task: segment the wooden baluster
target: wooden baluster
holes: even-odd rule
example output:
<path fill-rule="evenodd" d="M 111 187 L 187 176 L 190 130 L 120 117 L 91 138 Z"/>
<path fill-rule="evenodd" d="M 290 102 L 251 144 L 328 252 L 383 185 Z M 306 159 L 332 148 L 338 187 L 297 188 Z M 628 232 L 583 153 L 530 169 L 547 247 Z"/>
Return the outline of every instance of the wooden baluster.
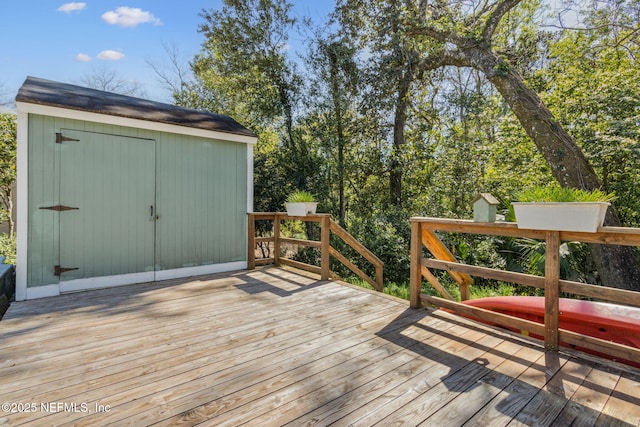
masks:
<path fill-rule="evenodd" d="M 320 221 L 321 225 L 321 280 L 328 280 L 330 275 L 330 231 L 331 219 L 328 215 L 322 217 Z"/>
<path fill-rule="evenodd" d="M 384 287 L 383 270 L 383 265 L 379 264 L 375 264 L 375 273 L 376 275 L 375 280 L 378 285 L 377 291 L 378 289 L 381 293 L 382 292 Z"/>
<path fill-rule="evenodd" d="M 281 217 L 276 213 L 274 217 L 273 234 L 274 232 L 274 265 L 279 267 L 280 263 L 280 227 Z"/>
<path fill-rule="evenodd" d="M 545 315 L 544 319 L 545 329 L 545 349 L 558 351 L 559 331 L 559 279 L 560 271 L 559 248 L 560 245 L 559 232 L 555 231 L 546 231 L 545 278 Z"/>

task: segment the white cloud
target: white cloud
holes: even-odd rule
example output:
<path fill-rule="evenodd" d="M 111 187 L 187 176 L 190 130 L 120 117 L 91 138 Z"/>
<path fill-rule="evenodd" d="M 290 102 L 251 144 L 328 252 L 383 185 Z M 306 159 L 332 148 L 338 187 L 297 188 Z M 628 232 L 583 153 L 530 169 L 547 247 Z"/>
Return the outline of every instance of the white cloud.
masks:
<path fill-rule="evenodd" d="M 91 61 L 91 57 L 88 55 L 83 53 L 79 53 L 75 58 L 77 61 L 83 62 L 87 62 Z"/>
<path fill-rule="evenodd" d="M 78 12 L 82 10 L 86 9 L 87 5 L 83 2 L 72 2 L 70 3 L 66 3 L 60 6 L 57 10 L 58 11 L 68 13 L 74 12 L 74 11 Z"/>
<path fill-rule="evenodd" d="M 123 59 L 126 56 L 122 53 L 117 51 L 111 50 L 105 50 L 103 51 L 102 51 L 98 54 L 97 58 L 103 60 L 114 60 L 114 61 Z"/>
<path fill-rule="evenodd" d="M 150 23 L 154 25 L 162 25 L 162 22 L 152 14 L 150 12 L 144 11 L 139 8 L 119 7 L 114 11 L 105 12 L 102 16 L 103 21 L 112 25 L 118 25 L 124 27 L 134 27 L 140 24 L 146 23 Z"/>

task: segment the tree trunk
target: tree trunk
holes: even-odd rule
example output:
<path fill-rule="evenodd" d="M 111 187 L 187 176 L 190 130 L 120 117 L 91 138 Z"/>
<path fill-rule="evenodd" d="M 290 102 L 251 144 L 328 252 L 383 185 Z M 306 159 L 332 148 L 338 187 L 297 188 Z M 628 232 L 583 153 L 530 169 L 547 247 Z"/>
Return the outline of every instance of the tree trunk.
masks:
<path fill-rule="evenodd" d="M 390 203 L 395 206 L 400 206 L 402 203 L 402 184 L 403 172 L 401 164 L 401 159 L 404 142 L 404 136 L 403 131 L 397 131 L 396 129 L 405 125 L 397 119 L 394 122 L 393 147 L 390 163 L 390 179 L 389 183 L 390 199 Z"/>
<path fill-rule="evenodd" d="M 549 165 L 553 175 L 562 186 L 590 190 L 600 188 L 599 179 L 580 148 L 573 139 L 553 118 L 551 113 L 536 93 L 523 82 L 521 76 L 489 49 L 477 48 L 465 53 L 471 60 L 475 67 L 482 71 L 504 98 Z M 640 263 L 632 248 L 613 245 L 590 245 L 601 280 L 607 286 L 640 291 Z M 606 215 L 605 225 L 620 226 L 620 220 L 613 205 Z"/>
<path fill-rule="evenodd" d="M 409 106 L 409 93 L 411 85 L 415 77 L 416 67 L 415 62 L 410 61 L 407 66 L 398 83 L 397 97 L 395 106 L 393 132 L 393 144 L 390 165 L 390 200 L 392 205 L 399 206 L 402 204 L 402 190 L 403 168 L 402 162 L 405 145 L 405 137 L 404 132 L 407 120 L 407 110 Z"/>
<path fill-rule="evenodd" d="M 342 103 L 338 78 L 338 58 L 336 53 L 333 49 L 329 48 L 328 53 L 330 69 L 330 75 L 332 96 L 336 125 L 338 149 L 337 164 L 338 175 L 339 209 L 339 214 L 338 221 L 341 226 L 345 228 L 345 217 L 346 215 L 344 189 L 345 189 L 344 168 L 344 150 L 345 142 Z"/>

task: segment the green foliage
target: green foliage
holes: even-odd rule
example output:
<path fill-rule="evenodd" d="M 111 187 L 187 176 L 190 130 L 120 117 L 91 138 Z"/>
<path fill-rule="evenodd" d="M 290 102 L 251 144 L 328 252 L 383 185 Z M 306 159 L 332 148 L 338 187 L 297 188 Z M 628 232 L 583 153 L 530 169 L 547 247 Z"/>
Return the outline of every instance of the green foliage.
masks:
<path fill-rule="evenodd" d="M 605 2 L 594 4 L 594 8 L 581 11 L 582 18 L 589 24 L 584 31 L 564 31 L 548 42 L 548 67 L 537 71 L 536 76 L 545 101 L 563 126 L 569 129 L 586 153 L 600 178 L 603 191 L 616 194 L 616 208 L 623 224 L 630 226 L 640 226 L 640 191 L 630 183 L 640 180 L 640 129 L 637 124 L 640 119 L 640 64 L 636 59 L 640 53 L 640 46 L 633 41 L 637 27 L 634 17 L 638 7 L 637 2 L 622 1 L 614 4 Z"/>
<path fill-rule="evenodd" d="M 394 282 L 386 283 L 383 292 L 384 293 L 402 299 L 409 300 L 409 284 L 406 282 L 397 283 Z M 349 283 L 371 290 L 375 289 L 367 282 L 363 280 L 356 276 L 346 276 L 345 280 Z"/>
<path fill-rule="evenodd" d="M 499 61 L 496 65 L 494 69 L 496 75 L 500 77 L 506 77 L 507 75 L 511 73 L 511 71 L 509 65 L 506 61 Z"/>
<path fill-rule="evenodd" d="M 5 256 L 5 264 L 16 264 L 16 240 L 15 235 L 0 234 L 0 256 Z"/>
<path fill-rule="evenodd" d="M 302 131 L 295 126 L 303 82 L 295 61 L 290 58 L 286 48 L 290 34 L 298 26 L 298 20 L 291 15 L 291 4 L 284 0 L 224 0 L 222 9 L 202 11 L 203 22 L 198 30 L 205 36 L 202 50 L 193 61 L 192 66 L 196 81 L 175 98 L 191 105 L 216 112 L 228 114 L 258 133 L 259 139 L 256 149 L 254 167 L 256 209 L 272 211 L 279 210 L 292 189 L 311 189 L 315 183 L 311 177 L 317 176 L 320 162 L 316 161 L 316 150 L 309 147 Z"/>
<path fill-rule="evenodd" d="M 298 190 L 289 194 L 287 198 L 287 202 L 292 203 L 304 203 L 315 202 L 315 198 L 311 193 L 307 191 Z"/>
<path fill-rule="evenodd" d="M 546 249 L 545 242 L 524 238 L 505 238 L 495 239 L 495 249 L 503 259 L 507 270 L 529 274 L 543 276 L 545 271 L 545 257 Z M 563 242 L 560 247 L 560 275 L 562 279 L 595 284 L 599 282 L 596 270 L 587 245 L 577 242 Z M 517 293 L 522 292 L 522 287 L 517 287 Z"/>
<path fill-rule="evenodd" d="M 316 266 L 320 266 L 321 260 L 321 256 L 320 252 L 317 248 L 303 247 L 299 247 L 296 251 L 292 258 L 293 260 Z"/>
<path fill-rule="evenodd" d="M 561 187 L 557 184 L 552 184 L 547 186 L 530 188 L 517 193 L 516 200 L 520 202 L 611 202 L 616 196 L 612 193 L 607 194 L 598 189 L 592 191 L 588 191 L 580 189 Z"/>
<path fill-rule="evenodd" d="M 202 13 L 203 51 L 192 61 L 197 82 L 185 88 L 181 101 L 232 116 L 260 134 L 254 153 L 255 210 L 279 211 L 289 194 L 298 189 L 313 193 L 321 202 L 321 211 L 332 213 L 359 240 L 385 262 L 385 282 L 401 290 L 408 279 L 409 217 L 416 215 L 452 218 L 471 218 L 473 198 L 480 192 L 492 192 L 501 202 L 499 213 L 508 214 L 511 199 L 530 187 L 544 187 L 555 181 L 549 166 L 503 98 L 479 70 L 451 67 L 428 70 L 425 58 L 439 58 L 453 44 L 406 34 L 418 18 L 408 4 L 378 0 L 339 0 L 330 28 L 310 28 L 315 35 L 304 54 L 284 48 L 300 23 L 286 0 L 224 0 L 222 8 Z M 540 95 L 559 123 L 576 140 L 599 175 L 604 195 L 615 193 L 618 212 L 626 225 L 640 225 L 640 188 L 632 184 L 640 180 L 640 72 L 634 2 L 600 3 L 582 9 L 582 18 L 592 26 L 580 31 L 541 31 L 546 2 L 522 0 L 502 17 L 490 42 L 497 59 L 495 73 L 517 74 Z M 544 244 L 533 241 L 452 234 L 441 237 L 462 262 L 537 274 L 543 271 Z M 479 8 L 471 21 L 464 2 L 435 2 L 427 8 L 425 24 L 483 50 L 481 27 L 495 8 Z M 576 281 L 600 282 L 587 246 L 568 243 L 562 247 L 562 276 Z M 474 287 L 489 295 L 511 291 L 507 285 L 478 278 Z M 330 243 L 372 276 L 372 267 L 337 239 Z M 314 231 L 302 224 L 290 224 L 287 233 L 303 236 Z M 299 260 L 317 261 L 317 250 L 298 250 Z M 459 291 L 445 273 L 441 278 L 455 296 Z M 333 262 L 331 267 L 345 278 L 352 274 Z M 400 205 L 394 201 L 390 181 L 401 194 Z M 515 285 L 513 292 L 520 294 L 532 291 Z M 554 194 L 553 200 L 566 199 L 566 195 Z"/>
<path fill-rule="evenodd" d="M 17 140 L 16 117 L 14 114 L 0 113 L 0 192 L 3 198 L 6 197 L 9 186 L 16 181 L 16 156 Z"/>
<path fill-rule="evenodd" d="M 10 215 L 13 206 L 12 201 L 12 187 L 15 183 L 16 179 L 17 130 L 16 116 L 13 114 L 0 113 L 0 222 L 9 221 L 9 234 L 13 234 L 13 229 L 14 225 Z"/>
<path fill-rule="evenodd" d="M 262 123 L 279 117 L 290 116 L 300 78 L 287 56 L 283 47 L 287 43 L 290 31 L 296 24 L 296 20 L 290 16 L 291 4 L 283 0 L 264 1 L 260 0 L 224 0 L 222 9 L 201 12 L 205 22 L 200 25 L 199 31 L 206 37 L 202 52 L 196 57 L 193 65 L 194 71 L 199 80 L 215 92 L 220 91 L 225 95 L 232 95 L 231 99 L 239 99 L 251 109 L 256 109 Z M 219 98 L 224 103 L 224 97 Z"/>
<path fill-rule="evenodd" d="M 384 264 L 384 273 L 385 281 L 392 282 L 402 282 L 407 280 L 409 272 L 409 249 L 410 229 L 407 213 L 400 210 L 395 210 L 387 212 L 375 212 L 371 215 L 349 217 L 347 230 L 359 241 L 376 255 Z M 356 263 L 360 268 L 372 277 L 374 276 L 374 269 L 365 259 Z M 350 253 L 350 259 L 357 259 L 356 254 Z M 350 251 L 346 248 L 342 248 L 344 254 Z"/>

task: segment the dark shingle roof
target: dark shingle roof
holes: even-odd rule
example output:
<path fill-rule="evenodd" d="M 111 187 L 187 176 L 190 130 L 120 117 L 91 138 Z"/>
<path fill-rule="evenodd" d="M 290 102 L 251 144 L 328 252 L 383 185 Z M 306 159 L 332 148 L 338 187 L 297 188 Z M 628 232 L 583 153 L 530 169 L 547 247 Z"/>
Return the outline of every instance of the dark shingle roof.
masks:
<path fill-rule="evenodd" d="M 27 77 L 16 97 L 16 101 L 64 108 L 122 117 L 176 125 L 212 131 L 224 132 L 252 137 L 256 137 L 255 134 L 228 116 L 190 109 L 138 98 L 33 77 Z"/>

